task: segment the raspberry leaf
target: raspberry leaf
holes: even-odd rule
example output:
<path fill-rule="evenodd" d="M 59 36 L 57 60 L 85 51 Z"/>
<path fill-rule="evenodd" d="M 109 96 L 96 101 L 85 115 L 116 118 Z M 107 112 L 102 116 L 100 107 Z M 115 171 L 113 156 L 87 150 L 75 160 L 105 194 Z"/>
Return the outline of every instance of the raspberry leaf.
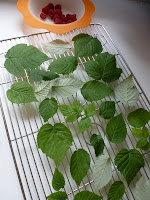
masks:
<path fill-rule="evenodd" d="M 34 91 L 30 84 L 26 82 L 22 81 L 18 82 L 17 82 L 11 85 L 11 90 L 10 88 L 7 92 L 7 98 L 13 103 L 19 104 L 24 103 L 37 102 L 38 100 L 36 99 Z"/>
<path fill-rule="evenodd" d="M 98 190 L 102 188 L 108 184 L 112 177 L 112 169 L 110 159 L 111 158 L 105 155 L 102 155 L 97 158 L 93 167 L 93 177 L 95 189 Z"/>
<path fill-rule="evenodd" d="M 78 35 L 73 38 L 72 41 L 74 41 L 75 55 L 76 57 L 91 56 L 97 53 L 97 54 L 102 52 L 102 47 L 101 43 L 98 39 L 91 36 L 90 35 L 81 33 L 81 34 Z"/>
<path fill-rule="evenodd" d="M 78 126 L 78 133 L 81 133 L 87 130 L 91 125 L 91 119 L 87 117 L 83 118 L 82 118 L 79 123 Z"/>
<path fill-rule="evenodd" d="M 107 200 L 118 200 L 122 199 L 123 196 L 125 192 L 125 186 L 123 182 L 121 181 L 115 181 L 111 186 L 108 193 Z"/>
<path fill-rule="evenodd" d="M 145 137 L 143 138 L 148 138 L 149 136 L 149 132 L 148 128 L 144 126 L 142 129 L 132 128 L 132 132 L 135 137 L 140 138 Z"/>
<path fill-rule="evenodd" d="M 85 69 L 88 75 L 94 79 L 97 80 L 101 80 L 101 79 L 105 82 L 112 82 L 118 80 L 122 72 L 122 69 L 118 68 L 116 68 L 116 60 L 115 55 L 112 55 L 106 52 L 107 53 L 102 53 L 97 56 L 95 61 L 89 61 L 86 63 L 85 64 Z"/>
<path fill-rule="evenodd" d="M 143 137 L 143 134 L 142 129 L 132 128 L 132 132 L 135 137 L 139 138 Z"/>
<path fill-rule="evenodd" d="M 117 168 L 120 172 L 125 178 L 128 184 L 129 185 L 139 171 L 141 167 L 144 167 L 144 161 L 143 157 L 140 153 L 140 152 L 134 149 L 129 150 L 125 149 L 123 149 L 116 155 L 115 160 L 115 165 L 117 165 Z"/>
<path fill-rule="evenodd" d="M 35 93 L 36 97 L 39 101 L 43 101 L 46 97 L 47 98 L 51 88 L 51 82 L 49 81 L 40 81 L 42 82 L 38 82 L 35 86 Z"/>
<path fill-rule="evenodd" d="M 132 75 L 130 75 L 127 79 L 123 80 L 115 89 L 114 91 L 116 98 L 124 104 L 128 106 L 134 106 L 137 102 L 139 98 L 139 93 L 137 89 L 134 84 L 134 83 L 132 79 Z"/>
<path fill-rule="evenodd" d="M 149 131 L 147 127 L 143 127 L 142 130 L 143 137 L 148 138 L 149 135 Z"/>
<path fill-rule="evenodd" d="M 106 132 L 109 139 L 112 143 L 120 143 L 124 141 L 126 137 L 127 131 L 126 125 L 124 120 L 122 116 L 122 114 L 121 114 L 117 116 L 112 118 L 112 120 L 111 118 L 107 124 L 106 128 Z"/>
<path fill-rule="evenodd" d="M 61 172 L 56 168 L 53 176 L 52 185 L 55 190 L 58 191 L 62 188 L 64 188 L 65 184 L 65 180 Z"/>
<path fill-rule="evenodd" d="M 45 81 L 52 80 L 59 77 L 59 75 L 55 73 L 50 71 L 46 71 L 38 69 L 33 69 L 28 72 L 29 78 L 30 78 L 34 81 L 40 81 L 44 80 Z"/>
<path fill-rule="evenodd" d="M 72 105 L 72 106 L 67 105 L 63 104 L 65 105 L 60 105 L 59 107 L 62 114 L 67 117 L 66 120 L 68 122 L 73 122 L 77 120 L 79 118 L 82 111 L 82 106 L 79 102 L 75 101 L 74 101 Z"/>
<path fill-rule="evenodd" d="M 99 67 L 99 66 L 98 62 L 94 61 L 95 60 L 91 60 L 89 61 L 84 64 L 85 66 L 85 70 L 87 74 L 91 77 L 96 80 L 101 80 L 102 78 L 103 73 L 103 69 Z"/>
<path fill-rule="evenodd" d="M 85 109 L 85 113 L 86 117 L 91 117 L 96 114 L 95 106 L 94 103 L 90 103 L 92 104 L 87 105 Z"/>
<path fill-rule="evenodd" d="M 143 139 L 138 140 L 136 146 L 136 148 L 141 148 L 145 147 L 148 143 L 148 142 L 146 138 L 141 138 Z"/>
<path fill-rule="evenodd" d="M 144 151 L 148 151 L 150 148 L 150 143 L 147 143 L 145 146 L 140 148 L 141 149 Z"/>
<path fill-rule="evenodd" d="M 51 96 L 56 97 L 56 96 L 59 97 L 66 98 L 71 96 L 80 90 L 80 89 L 84 83 L 81 80 L 73 78 L 58 78 L 52 81 Z"/>
<path fill-rule="evenodd" d="M 149 200 L 150 196 L 150 179 L 147 180 L 146 178 L 142 176 L 138 182 L 137 183 L 135 189 L 135 199 L 138 200 Z"/>
<path fill-rule="evenodd" d="M 46 198 L 49 200 L 66 200 L 68 198 L 66 193 L 64 192 L 61 191 L 53 193 Z"/>
<path fill-rule="evenodd" d="M 103 197 L 89 191 L 82 191 L 78 193 L 77 193 L 74 198 L 74 200 L 101 200 L 102 198 Z"/>
<path fill-rule="evenodd" d="M 44 122 L 48 121 L 48 119 L 52 117 L 57 111 L 58 107 L 58 104 L 55 98 L 50 98 L 52 99 L 47 98 L 41 102 L 39 106 L 39 111 L 41 116 L 43 117 L 44 121 Z"/>
<path fill-rule="evenodd" d="M 94 148 L 96 156 L 97 157 L 103 153 L 104 148 L 105 144 L 104 146 L 104 141 L 102 137 L 99 135 L 93 134 L 90 139 L 90 143 Z"/>
<path fill-rule="evenodd" d="M 90 81 L 84 84 L 81 90 L 81 92 L 84 98 L 88 101 L 93 102 L 91 101 L 96 101 L 100 100 L 104 98 L 112 93 L 112 89 L 105 85 L 104 83 L 94 80 L 95 81 Z"/>
<path fill-rule="evenodd" d="M 69 51 L 70 51 L 71 47 L 72 47 L 70 43 L 68 42 L 66 42 L 62 40 L 57 39 L 55 40 L 51 41 L 53 42 L 46 43 L 42 43 L 43 46 L 50 52 L 56 54 L 63 54 Z"/>
<path fill-rule="evenodd" d="M 105 119 L 109 119 L 113 117 L 115 113 L 115 102 L 113 101 L 107 101 L 105 102 L 100 105 L 99 112 L 100 116 L 104 118 Z"/>
<path fill-rule="evenodd" d="M 70 131 L 65 125 L 58 123 L 53 126 L 50 124 L 43 125 L 40 129 L 37 136 L 38 149 L 39 147 L 42 151 L 44 153 L 55 161 L 57 165 L 61 165 L 60 164 L 62 160 L 65 156 L 68 150 L 72 144 L 73 140 L 73 139 L 72 135 Z"/>
<path fill-rule="evenodd" d="M 100 65 L 98 66 L 103 69 L 102 81 L 103 80 L 105 82 L 113 82 L 119 79 L 120 76 L 122 72 L 122 69 L 118 68 L 116 68 L 116 60 L 115 55 L 110 54 L 107 52 L 99 54 L 96 58 L 96 62 Z"/>
<path fill-rule="evenodd" d="M 24 74 L 24 69 L 33 69 L 38 67 L 44 62 L 49 60 L 50 58 L 42 52 L 35 47 L 31 45 L 27 46 L 26 44 L 18 44 L 9 49 L 5 57 L 6 57 L 6 60 L 4 64 L 8 72 L 16 76 L 23 76 Z"/>
<path fill-rule="evenodd" d="M 138 108 L 140 109 L 137 109 L 134 111 L 130 113 L 129 114 L 127 118 L 130 125 L 136 128 L 140 128 L 144 126 L 149 122 L 150 118 L 150 112 L 149 112 L 143 108 Z"/>
<path fill-rule="evenodd" d="M 72 154 L 70 165 L 70 171 L 73 179 L 74 179 L 78 186 L 79 186 L 84 177 L 86 176 L 88 171 L 90 167 L 90 157 L 88 153 L 83 149 L 80 149 L 76 151 Z"/>
<path fill-rule="evenodd" d="M 77 58 L 73 56 L 65 56 L 67 57 L 63 57 L 56 60 L 51 63 L 48 69 L 52 71 L 57 72 L 59 74 L 67 75 L 71 73 L 75 70 L 76 70 L 78 62 Z"/>

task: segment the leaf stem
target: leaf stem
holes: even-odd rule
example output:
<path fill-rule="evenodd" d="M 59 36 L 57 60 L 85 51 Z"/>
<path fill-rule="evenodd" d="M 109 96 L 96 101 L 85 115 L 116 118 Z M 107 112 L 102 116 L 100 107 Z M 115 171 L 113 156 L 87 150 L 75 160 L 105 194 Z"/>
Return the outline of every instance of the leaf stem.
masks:
<path fill-rule="evenodd" d="M 91 123 L 91 125 L 96 125 L 102 128 L 103 129 L 101 125 L 97 123 Z"/>
<path fill-rule="evenodd" d="M 95 182 L 93 180 L 79 187 L 74 190 L 73 191 L 73 192 L 68 193 L 68 196 L 72 194 L 73 193 L 77 192 L 78 191 L 86 186 L 90 185 L 91 184 Z M 117 169 L 116 167 L 112 172 L 116 171 Z"/>
<path fill-rule="evenodd" d="M 144 156 L 149 153 L 150 153 L 150 150 L 148 151 L 144 153 L 143 152 L 143 156 Z"/>

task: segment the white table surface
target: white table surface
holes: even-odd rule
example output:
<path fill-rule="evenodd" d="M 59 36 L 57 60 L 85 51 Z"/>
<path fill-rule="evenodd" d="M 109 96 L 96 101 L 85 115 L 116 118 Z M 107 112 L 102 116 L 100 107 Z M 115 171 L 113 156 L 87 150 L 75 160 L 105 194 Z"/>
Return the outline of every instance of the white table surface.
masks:
<path fill-rule="evenodd" d="M 92 0 L 96 7 L 96 11 L 93 16 L 92 21 L 94 23 L 101 23 L 106 29 L 120 50 L 130 67 L 144 91 L 149 99 L 150 101 L 150 4 L 142 4 L 134 1 L 120 0 L 111 1 L 113 0 Z M 0 169 L 0 200 L 6 200 L 10 199 L 15 200 L 21 200 L 23 199 L 21 191 L 15 169 L 9 146 L 1 114 L 0 111 L 0 162 L 1 160 Z M 24 23 L 23 18 L 21 14 L 16 8 L 16 4 L 17 0 L 0 0 L 0 40 L 14 37 L 27 34 L 39 32 L 44 30 L 39 30 L 29 27 Z"/>

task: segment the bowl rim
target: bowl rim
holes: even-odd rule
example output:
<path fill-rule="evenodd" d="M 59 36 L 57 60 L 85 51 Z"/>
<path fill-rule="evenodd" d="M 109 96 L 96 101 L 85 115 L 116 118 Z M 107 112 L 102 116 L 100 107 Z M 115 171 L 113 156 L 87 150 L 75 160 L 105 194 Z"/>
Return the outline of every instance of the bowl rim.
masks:
<path fill-rule="evenodd" d="M 91 22 L 92 15 L 95 11 L 95 7 L 93 3 L 89 0 L 82 0 L 83 3 L 85 7 L 85 11 L 82 17 L 76 21 L 72 23 L 68 24 L 60 24 L 62 25 L 54 24 L 49 24 L 43 21 L 42 21 L 33 15 L 30 10 L 29 5 L 29 0 L 18 0 L 17 4 L 17 8 L 23 15 L 25 23 L 30 26 L 34 28 L 46 29 L 47 30 L 51 32 L 59 34 L 63 34 L 68 32 L 74 29 L 80 28 L 84 28 L 88 26 Z"/>

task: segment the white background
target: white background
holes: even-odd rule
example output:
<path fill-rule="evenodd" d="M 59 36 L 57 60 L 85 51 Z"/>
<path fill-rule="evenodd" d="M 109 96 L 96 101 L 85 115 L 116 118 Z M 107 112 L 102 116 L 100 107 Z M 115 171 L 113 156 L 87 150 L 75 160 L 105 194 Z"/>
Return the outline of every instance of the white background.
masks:
<path fill-rule="evenodd" d="M 96 10 L 92 19 L 92 23 L 101 23 L 106 29 L 120 50 L 143 89 L 150 100 L 150 4 L 144 4 L 135 2 L 137 1 L 117 0 L 91 0 L 95 4 Z M 12 158 L 6 134 L 3 123 L 2 117 L 0 112 L 0 200 L 6 200 L 10 199 L 15 200 L 21 200 L 23 199 Z M 0 0 L 0 40 L 14 37 L 32 33 L 38 32 L 40 31 L 27 26 L 24 22 L 21 14 L 16 8 L 16 4 L 17 0 Z"/>

